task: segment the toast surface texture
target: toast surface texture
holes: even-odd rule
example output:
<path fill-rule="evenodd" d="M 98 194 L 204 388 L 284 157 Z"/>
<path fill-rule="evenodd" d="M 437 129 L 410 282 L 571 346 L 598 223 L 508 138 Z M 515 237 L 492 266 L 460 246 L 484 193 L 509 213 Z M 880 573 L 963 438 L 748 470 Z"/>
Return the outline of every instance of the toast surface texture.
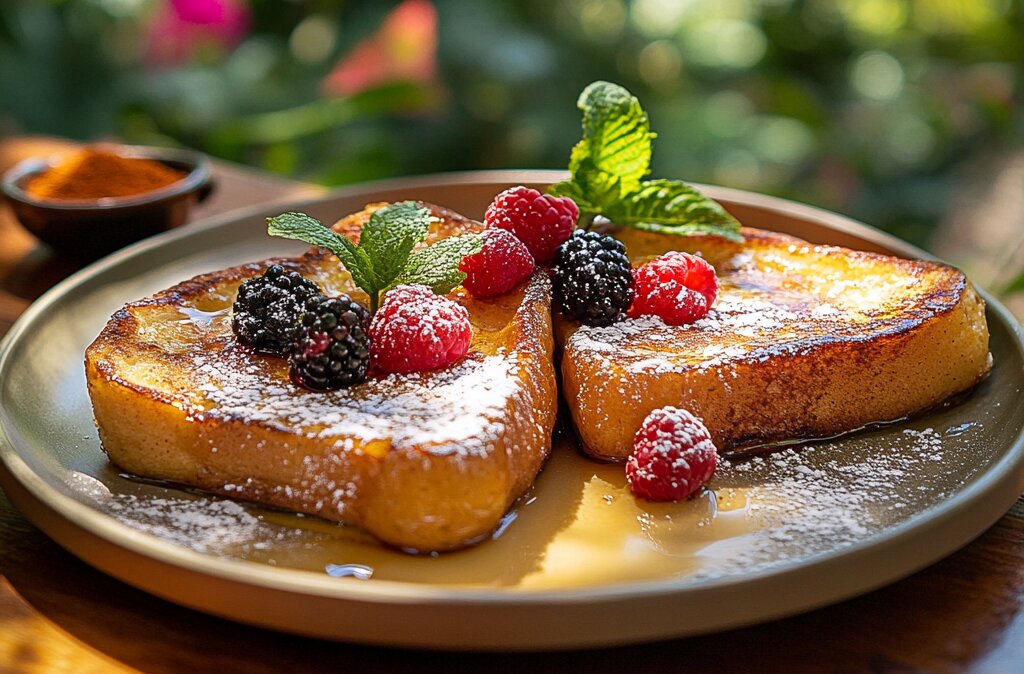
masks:
<path fill-rule="evenodd" d="M 409 375 L 372 375 L 365 383 L 339 391 L 312 392 L 290 384 L 285 359 L 255 354 L 233 340 L 229 313 L 239 284 L 277 262 L 314 280 L 330 295 L 342 292 L 366 302 L 334 255 L 317 249 L 300 257 L 268 260 L 199 276 L 118 310 L 86 353 L 87 381 L 101 440 L 110 460 L 131 474 L 181 483 L 230 497 L 356 525 L 393 546 L 420 551 L 454 549 L 471 543 L 493 532 L 510 506 L 532 483 L 549 453 L 557 405 L 548 277 L 540 271 L 514 291 L 492 300 L 477 300 L 458 290 L 449 296 L 468 308 L 474 332 L 468 355 L 448 368 Z M 431 226 L 427 241 L 482 229 L 480 224 L 444 209 L 427 205 L 440 220 Z M 336 223 L 335 230 L 355 240 L 377 204 Z"/>
<path fill-rule="evenodd" d="M 903 259 L 809 243 L 786 235 L 746 228 L 742 245 L 710 237 L 682 237 L 635 231 L 617 232 L 635 266 L 672 249 L 701 254 L 716 268 L 721 288 L 710 315 L 691 325 L 673 327 L 652 316 L 627 320 L 605 328 L 581 327 L 557 318 L 556 335 L 563 352 L 561 364 L 563 391 L 583 446 L 595 457 L 623 460 L 632 451 L 634 434 L 651 410 L 669 405 L 685 408 L 704 420 L 719 450 L 735 450 L 781 441 L 833 436 L 878 422 L 894 421 L 940 404 L 984 379 L 991 366 L 983 302 L 962 272 L 941 263 Z"/>

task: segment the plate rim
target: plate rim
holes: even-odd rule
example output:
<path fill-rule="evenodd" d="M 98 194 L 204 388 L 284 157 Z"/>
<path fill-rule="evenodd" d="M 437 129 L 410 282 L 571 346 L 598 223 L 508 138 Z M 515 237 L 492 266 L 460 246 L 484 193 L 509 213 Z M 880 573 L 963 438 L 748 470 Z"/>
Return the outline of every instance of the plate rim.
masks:
<path fill-rule="evenodd" d="M 719 590 L 726 586 L 735 588 L 801 573 L 809 567 L 827 565 L 869 554 L 933 525 L 947 523 L 991 496 L 1016 473 L 1018 483 L 1024 482 L 1024 428 L 1004 450 L 998 460 L 954 496 L 865 541 L 804 558 L 799 562 L 742 574 L 698 581 L 668 578 L 565 589 L 466 588 L 381 580 L 370 583 L 343 583 L 311 571 L 277 568 L 253 562 L 214 557 L 178 546 L 158 537 L 138 531 L 54 489 L 23 460 L 12 433 L 16 430 L 0 395 L 0 483 L 11 496 L 18 487 L 61 519 L 119 548 L 195 573 L 272 590 L 331 599 L 390 604 L 479 605 L 531 605 L 586 604 Z M 551 182 L 565 175 L 562 171 L 517 170 L 446 173 L 363 183 L 309 197 L 277 199 L 221 214 L 147 239 L 110 255 L 68 277 L 46 292 L 24 312 L 0 344 L 0 378 L 8 371 L 11 353 L 29 329 L 57 300 L 97 276 L 151 250 L 278 208 L 299 208 L 352 196 L 390 190 L 479 184 Z M 933 259 L 928 253 L 869 226 L 833 212 L 789 200 L 736 189 L 708 186 L 704 188 L 716 198 L 811 219 L 826 228 L 845 232 L 905 255 Z M 979 535 L 1012 506 L 1012 501 L 1004 506 L 991 503 L 985 508 L 987 525 L 961 537 L 943 553 L 882 578 L 876 584 L 815 602 L 803 602 L 797 613 L 890 583 L 944 557 Z M 979 287 L 987 307 L 1009 332 L 1015 349 L 1024 354 L 1024 331 L 1004 306 Z M 42 530 L 63 545 L 58 535 L 26 513 Z M 754 621 L 782 616 L 774 613 Z M 12 498 L 22 512 L 29 510 Z"/>

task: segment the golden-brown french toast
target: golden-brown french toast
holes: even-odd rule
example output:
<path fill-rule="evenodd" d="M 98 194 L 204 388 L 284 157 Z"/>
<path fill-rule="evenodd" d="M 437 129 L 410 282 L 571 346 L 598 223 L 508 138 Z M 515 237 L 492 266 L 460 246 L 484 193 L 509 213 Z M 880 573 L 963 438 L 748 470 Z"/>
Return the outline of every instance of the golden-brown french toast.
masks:
<path fill-rule="evenodd" d="M 409 375 L 376 375 L 348 389 L 317 393 L 290 384 L 285 359 L 255 354 L 232 338 L 230 311 L 239 283 L 276 263 L 313 279 L 330 295 L 343 292 L 360 301 L 367 301 L 334 255 L 317 248 L 298 258 L 267 260 L 200 276 L 119 309 L 86 352 L 86 376 L 101 440 L 110 460 L 130 473 L 189 485 L 220 494 L 356 525 L 394 546 L 426 552 L 462 547 L 492 532 L 515 499 L 531 485 L 549 452 L 557 404 L 550 311 L 550 283 L 544 272 L 537 272 L 517 289 L 493 300 L 476 300 L 459 290 L 448 296 L 468 308 L 474 335 L 467 356 L 448 368 Z M 426 205 L 440 221 L 432 225 L 426 242 L 482 229 L 480 224 L 438 207 Z M 333 229 L 355 240 L 377 205 L 339 221 Z"/>
<path fill-rule="evenodd" d="M 874 423 L 895 420 L 937 405 L 983 380 L 991 365 L 983 302 L 962 273 L 944 264 L 898 258 L 828 246 L 817 246 L 785 235 L 744 228 L 745 243 L 739 244 L 712 237 L 681 237 L 630 230 L 617 232 L 634 265 L 673 249 L 700 254 L 715 267 L 721 285 L 711 314 L 693 324 L 673 327 L 652 316 L 627 320 L 605 328 L 581 327 L 558 318 L 555 337 L 563 349 L 561 369 L 564 394 L 584 448 L 595 457 L 623 459 L 632 451 L 634 434 L 651 410 L 669 405 L 685 408 L 704 421 L 720 451 L 780 441 L 832 436 Z"/>

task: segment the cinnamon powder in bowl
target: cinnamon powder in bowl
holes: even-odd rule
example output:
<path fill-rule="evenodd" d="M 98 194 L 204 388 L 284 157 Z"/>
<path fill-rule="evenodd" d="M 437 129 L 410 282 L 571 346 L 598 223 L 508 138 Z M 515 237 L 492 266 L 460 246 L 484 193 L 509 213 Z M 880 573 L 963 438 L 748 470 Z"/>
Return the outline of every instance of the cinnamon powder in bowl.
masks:
<path fill-rule="evenodd" d="M 38 238 L 60 253 L 83 260 L 91 260 L 152 235 L 183 224 L 192 205 L 206 198 L 212 190 L 212 177 L 207 159 L 201 154 L 189 150 L 132 146 L 99 145 L 85 148 L 57 161 L 31 159 L 21 162 L 4 175 L 0 187 L 21 224 Z"/>
<path fill-rule="evenodd" d="M 151 159 L 121 156 L 102 148 L 85 148 L 34 176 L 27 182 L 25 192 L 39 200 L 90 200 L 138 195 L 165 187 L 184 178 L 186 173 Z"/>

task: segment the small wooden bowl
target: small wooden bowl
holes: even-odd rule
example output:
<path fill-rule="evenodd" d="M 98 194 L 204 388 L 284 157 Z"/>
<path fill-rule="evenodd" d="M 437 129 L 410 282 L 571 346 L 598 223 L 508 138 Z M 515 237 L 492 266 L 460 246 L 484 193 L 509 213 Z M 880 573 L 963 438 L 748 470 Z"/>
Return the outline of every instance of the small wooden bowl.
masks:
<path fill-rule="evenodd" d="M 154 160 L 185 173 L 185 177 L 164 187 L 136 195 L 84 200 L 53 200 L 35 198 L 24 189 L 32 178 L 55 164 L 56 160 L 33 158 L 22 161 L 4 174 L 0 187 L 20 223 L 32 234 L 58 252 L 82 260 L 94 259 L 139 240 L 183 224 L 192 205 L 202 201 L 213 191 L 213 180 L 208 161 L 202 153 L 181 149 L 134 146 L 115 146 L 109 149 L 122 157 Z"/>

